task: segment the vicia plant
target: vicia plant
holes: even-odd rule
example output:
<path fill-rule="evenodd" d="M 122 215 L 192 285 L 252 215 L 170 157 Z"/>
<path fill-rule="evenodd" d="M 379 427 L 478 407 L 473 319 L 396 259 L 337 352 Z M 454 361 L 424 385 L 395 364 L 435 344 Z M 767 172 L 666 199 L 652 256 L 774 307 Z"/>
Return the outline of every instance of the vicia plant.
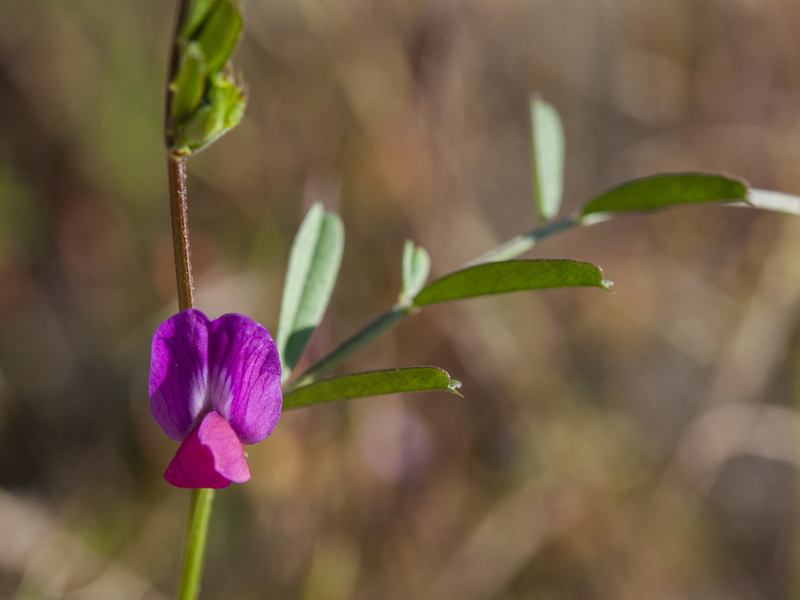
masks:
<path fill-rule="evenodd" d="M 723 175 L 698 173 L 658 175 L 625 183 L 588 201 L 577 213 L 558 218 L 563 184 L 564 135 L 557 111 L 538 97 L 531 101 L 532 172 L 536 210 L 543 225 L 517 236 L 457 270 L 428 283 L 430 260 L 425 250 L 407 241 L 402 256 L 402 284 L 395 304 L 302 373 L 291 378 L 309 340 L 325 314 L 341 262 L 344 237 L 341 219 L 318 204 L 310 207 L 292 246 L 275 343 L 267 330 L 248 317 L 229 313 L 211 321 L 194 307 L 187 218 L 186 160 L 240 122 L 245 103 L 242 84 L 235 78 L 229 60 L 243 25 L 238 0 L 180 0 L 167 92 L 165 127 L 179 312 L 158 327 L 153 340 L 149 391 L 154 419 L 180 447 L 163 475 L 170 484 L 193 490 L 178 598 L 194 600 L 198 595 L 212 490 L 251 479 L 242 444 L 255 444 L 271 434 L 283 410 L 327 402 L 384 394 L 437 390 L 456 394 L 460 384 L 440 368 L 420 366 L 324 377 L 348 357 L 400 321 L 433 304 L 518 291 L 566 287 L 610 288 L 599 267 L 589 263 L 564 259 L 517 260 L 542 239 L 572 227 L 593 225 L 625 213 L 700 203 L 732 204 L 800 214 L 800 197 L 751 189 L 743 180 Z"/>

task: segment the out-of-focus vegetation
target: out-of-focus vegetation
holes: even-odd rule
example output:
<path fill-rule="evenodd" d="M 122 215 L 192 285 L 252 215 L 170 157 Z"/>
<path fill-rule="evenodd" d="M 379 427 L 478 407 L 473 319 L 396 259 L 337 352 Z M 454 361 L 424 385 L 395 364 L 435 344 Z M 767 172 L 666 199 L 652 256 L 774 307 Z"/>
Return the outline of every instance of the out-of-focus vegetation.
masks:
<path fill-rule="evenodd" d="M 249 451 L 253 481 L 218 494 L 204 587 L 204 598 L 335 600 L 356 599 L 785 599 L 797 597 L 797 393 L 800 220 L 785 216 L 709 206 L 628 218 L 550 239 L 531 254 L 591 260 L 603 266 L 616 294 L 574 289 L 514 295 L 435 307 L 404 323 L 346 363 L 347 371 L 416 364 L 438 364 L 463 381 L 463 399 L 447 394 L 361 400 L 286 413 L 270 440 Z M 397 300 L 403 243 L 409 236 L 431 252 L 433 276 L 447 272 L 532 224 L 528 96 L 539 93 L 562 112 L 567 139 L 566 209 L 620 181 L 661 171 L 718 170 L 741 175 L 758 187 L 800 193 L 800 4 L 795 0 L 611 0 L 603 3 L 573 0 L 247 0 L 246 33 L 236 57 L 250 88 L 244 124 L 190 162 L 191 225 L 199 307 L 210 315 L 244 311 L 275 331 L 290 241 L 307 207 L 317 199 L 341 213 L 347 235 L 342 271 L 329 315 L 311 342 L 312 360 Z M 188 495 L 163 483 L 160 475 L 175 449 L 150 418 L 146 387 L 150 337 L 156 324 L 176 310 L 161 123 L 166 60 L 174 10 L 171 2 L 3 0 L 0 17 L 0 598 L 157 599 L 172 593 Z"/>

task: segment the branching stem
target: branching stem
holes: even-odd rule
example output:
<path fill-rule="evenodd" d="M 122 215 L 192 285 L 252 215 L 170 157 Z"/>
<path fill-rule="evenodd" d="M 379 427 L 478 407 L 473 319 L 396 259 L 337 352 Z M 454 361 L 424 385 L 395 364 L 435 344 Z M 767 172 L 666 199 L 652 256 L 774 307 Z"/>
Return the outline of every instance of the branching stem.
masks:
<path fill-rule="evenodd" d="M 304 372 L 284 388 L 285 393 L 315 382 L 369 342 L 391 327 L 419 310 L 411 304 L 397 304 L 365 326 Z M 573 215 L 518 236 L 498 246 L 466 265 L 467 267 L 482 263 L 511 259 L 516 257 L 530 249 L 541 240 L 580 223 L 579 219 Z"/>

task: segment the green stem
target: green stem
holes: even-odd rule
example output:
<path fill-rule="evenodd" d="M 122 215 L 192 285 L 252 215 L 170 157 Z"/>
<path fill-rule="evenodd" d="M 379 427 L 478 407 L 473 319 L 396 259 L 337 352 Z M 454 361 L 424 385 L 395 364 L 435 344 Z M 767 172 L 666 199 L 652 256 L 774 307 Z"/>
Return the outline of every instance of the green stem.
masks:
<path fill-rule="evenodd" d="M 198 599 L 203 568 L 203 563 L 208 526 L 214 493 L 214 489 L 193 489 L 185 536 L 183 560 L 177 598 L 179 600 L 194 600 Z"/>
<path fill-rule="evenodd" d="M 315 382 L 369 342 L 391 327 L 420 310 L 409 303 L 394 305 L 390 310 L 376 318 L 299 376 L 285 387 L 284 393 Z M 506 260 L 516 257 L 530 249 L 541 240 L 578 224 L 579 220 L 573 215 L 516 237 L 484 254 L 466 265 L 465 267 L 488 262 Z"/>
<path fill-rule="evenodd" d="M 416 311 L 416 307 L 406 304 L 397 304 L 388 311 L 376 318 L 354 335 L 341 344 L 324 358 L 312 366 L 296 379 L 287 385 L 284 390 L 284 394 L 288 394 L 290 391 L 317 381 L 320 377 L 334 368 L 351 355 L 394 325 Z"/>
<path fill-rule="evenodd" d="M 578 218 L 574 216 L 570 216 L 565 218 L 551 223 L 541 228 L 519 235 L 487 252 L 476 259 L 470 262 L 465 266 L 472 266 L 489 262 L 493 262 L 506 260 L 514 258 L 533 248 L 539 241 L 554 234 L 570 228 L 578 223 Z"/>

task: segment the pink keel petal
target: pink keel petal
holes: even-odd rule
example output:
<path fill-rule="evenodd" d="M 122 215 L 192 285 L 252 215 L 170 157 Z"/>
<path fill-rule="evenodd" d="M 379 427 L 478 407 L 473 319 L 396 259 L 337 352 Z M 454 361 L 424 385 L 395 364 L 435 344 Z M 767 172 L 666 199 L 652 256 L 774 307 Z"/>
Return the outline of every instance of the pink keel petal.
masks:
<path fill-rule="evenodd" d="M 182 443 L 164 474 L 165 481 L 177 487 L 186 488 L 213 488 L 217 489 L 226 487 L 232 482 L 242 483 L 250 479 L 250 474 L 242 445 L 229 423 L 215 412 L 209 412 Z"/>

